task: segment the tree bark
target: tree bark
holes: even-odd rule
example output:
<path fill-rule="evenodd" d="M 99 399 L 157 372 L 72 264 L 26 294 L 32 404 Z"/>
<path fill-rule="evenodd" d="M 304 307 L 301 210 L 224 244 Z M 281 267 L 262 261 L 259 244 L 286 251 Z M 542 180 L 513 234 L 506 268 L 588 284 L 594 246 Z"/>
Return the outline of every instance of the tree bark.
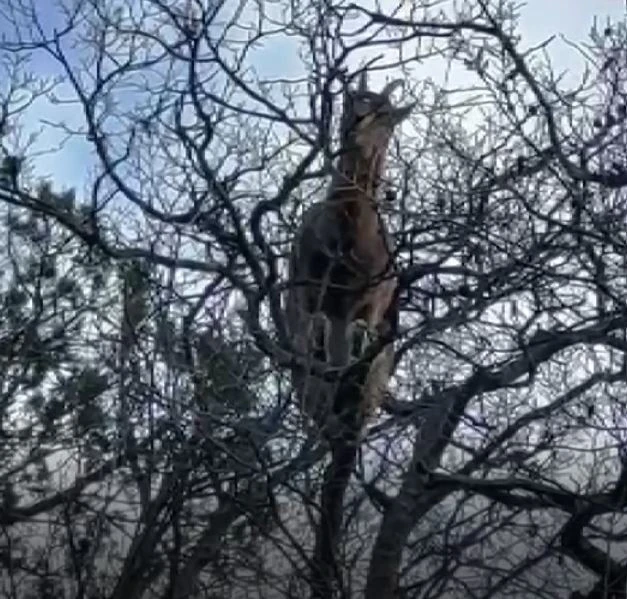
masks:
<path fill-rule="evenodd" d="M 409 470 L 397 496 L 385 512 L 373 550 L 368 573 L 365 599 L 391 599 L 397 596 L 398 571 L 407 539 L 416 521 L 429 511 L 448 491 L 428 489 L 429 471 L 437 466 L 448 439 L 456 427 L 466 402 L 460 407 L 455 405 L 463 398 L 450 393 L 446 399 L 438 395 L 432 398 L 432 404 L 428 409 L 414 445 L 414 452 Z M 447 415 L 454 405 L 453 414 Z M 439 406 L 436 400 L 441 400 Z"/>
<path fill-rule="evenodd" d="M 314 551 L 311 588 L 313 599 L 328 599 L 334 596 L 336 586 L 342 586 L 342 578 L 337 562 L 337 553 L 343 517 L 343 504 L 346 491 L 357 457 L 358 448 L 355 443 L 341 441 L 334 443 L 331 462 L 327 468 L 321 493 L 321 512 L 320 521 L 316 531 L 316 542 Z"/>

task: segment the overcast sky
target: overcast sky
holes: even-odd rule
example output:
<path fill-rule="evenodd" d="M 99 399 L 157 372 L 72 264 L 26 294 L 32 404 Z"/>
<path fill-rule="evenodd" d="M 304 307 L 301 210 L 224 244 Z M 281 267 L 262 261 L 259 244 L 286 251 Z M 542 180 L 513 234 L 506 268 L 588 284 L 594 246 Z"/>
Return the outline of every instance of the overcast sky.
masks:
<path fill-rule="evenodd" d="M 575 50 L 569 47 L 559 39 L 559 33 L 575 42 L 581 42 L 586 40 L 595 16 L 603 26 L 609 16 L 614 19 L 625 19 L 627 0 L 529 0 L 521 10 L 522 20 L 520 31 L 524 45 L 533 45 L 557 33 L 558 37 L 549 47 L 549 53 L 557 70 L 581 71 L 582 60 Z M 61 150 L 52 154 L 39 156 L 35 161 L 37 174 L 41 176 L 52 176 L 57 186 L 76 186 L 81 192 L 87 175 L 86 143 L 78 140 L 68 144 Z M 37 146 L 39 149 L 54 148 L 62 138 L 58 132 L 44 122 L 64 119 L 70 124 L 80 124 L 80 112 L 75 108 L 60 108 L 56 106 L 40 104 L 30 114 L 27 124 L 30 130 L 44 130 Z M 259 50 L 256 58 L 258 70 L 267 75 L 279 72 L 301 71 L 298 57 L 283 43 L 274 42 Z M 51 13 L 52 0 L 36 0 L 40 7 L 47 27 L 60 26 L 57 17 Z M 42 56 L 37 56 L 33 66 L 37 73 L 50 73 L 51 60 Z M 434 66 L 427 64 L 420 71 L 420 76 L 426 73 L 437 80 L 439 74 Z M 0 17 L 0 35 L 5 29 Z"/>

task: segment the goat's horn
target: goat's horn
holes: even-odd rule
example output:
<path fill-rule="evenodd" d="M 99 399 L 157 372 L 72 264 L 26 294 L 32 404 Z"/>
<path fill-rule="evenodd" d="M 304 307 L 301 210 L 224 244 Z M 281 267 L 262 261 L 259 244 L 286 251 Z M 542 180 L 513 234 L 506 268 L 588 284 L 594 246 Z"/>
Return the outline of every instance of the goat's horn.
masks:
<path fill-rule="evenodd" d="M 367 89 L 367 72 L 365 68 L 360 74 L 358 86 L 358 91 L 361 92 L 365 92 Z"/>
<path fill-rule="evenodd" d="M 398 87 L 402 85 L 403 85 L 404 81 L 403 79 L 395 79 L 389 83 L 385 86 L 381 93 L 382 96 L 389 97 L 392 92 Z"/>

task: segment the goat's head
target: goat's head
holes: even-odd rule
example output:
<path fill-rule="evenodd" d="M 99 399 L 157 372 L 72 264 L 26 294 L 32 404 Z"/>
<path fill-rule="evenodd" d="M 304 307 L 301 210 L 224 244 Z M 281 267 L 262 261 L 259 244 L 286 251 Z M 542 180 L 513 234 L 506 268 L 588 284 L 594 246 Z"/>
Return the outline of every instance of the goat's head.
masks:
<path fill-rule="evenodd" d="M 377 93 L 367 90 L 367 74 L 365 70 L 361 73 L 357 90 L 352 90 L 347 86 L 345 90 L 344 101 L 344 107 L 341 126 L 342 140 L 342 146 L 350 148 L 357 148 L 365 158 L 370 158 L 373 154 L 385 151 L 395 127 L 405 119 L 415 107 L 415 103 L 400 107 L 393 107 L 391 100 L 391 93 L 402 84 L 402 80 L 395 80 L 385 86 L 381 92 Z"/>

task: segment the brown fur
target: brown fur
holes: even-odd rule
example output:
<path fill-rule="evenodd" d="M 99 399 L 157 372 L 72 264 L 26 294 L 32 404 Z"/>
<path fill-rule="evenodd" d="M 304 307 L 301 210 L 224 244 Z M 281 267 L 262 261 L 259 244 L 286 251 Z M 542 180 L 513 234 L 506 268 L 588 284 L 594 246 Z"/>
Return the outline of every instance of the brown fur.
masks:
<path fill-rule="evenodd" d="M 394 127 L 408 115 L 413 106 L 393 108 L 388 95 L 396 81 L 378 94 L 368 91 L 364 73 L 357 91 L 346 90 L 341 126 L 341 150 L 327 197 L 309 208 L 305 213 L 293 247 L 290 263 L 291 284 L 287 299 L 287 321 L 294 343 L 299 352 L 325 361 L 335 367 L 347 367 L 358 352 L 352 351 L 358 328 L 366 328 L 371 335 L 388 334 L 395 324 L 394 298 L 397 282 L 392 257 L 391 239 L 379 212 L 376 196 L 388 146 Z M 306 413 L 323 427 L 332 406 L 338 412 L 337 400 L 333 403 L 339 384 L 296 373 L 293 381 Z M 364 385 L 360 407 L 364 417 L 370 416 L 380 403 L 393 365 L 393 348 L 389 343 L 371 364 Z"/>

